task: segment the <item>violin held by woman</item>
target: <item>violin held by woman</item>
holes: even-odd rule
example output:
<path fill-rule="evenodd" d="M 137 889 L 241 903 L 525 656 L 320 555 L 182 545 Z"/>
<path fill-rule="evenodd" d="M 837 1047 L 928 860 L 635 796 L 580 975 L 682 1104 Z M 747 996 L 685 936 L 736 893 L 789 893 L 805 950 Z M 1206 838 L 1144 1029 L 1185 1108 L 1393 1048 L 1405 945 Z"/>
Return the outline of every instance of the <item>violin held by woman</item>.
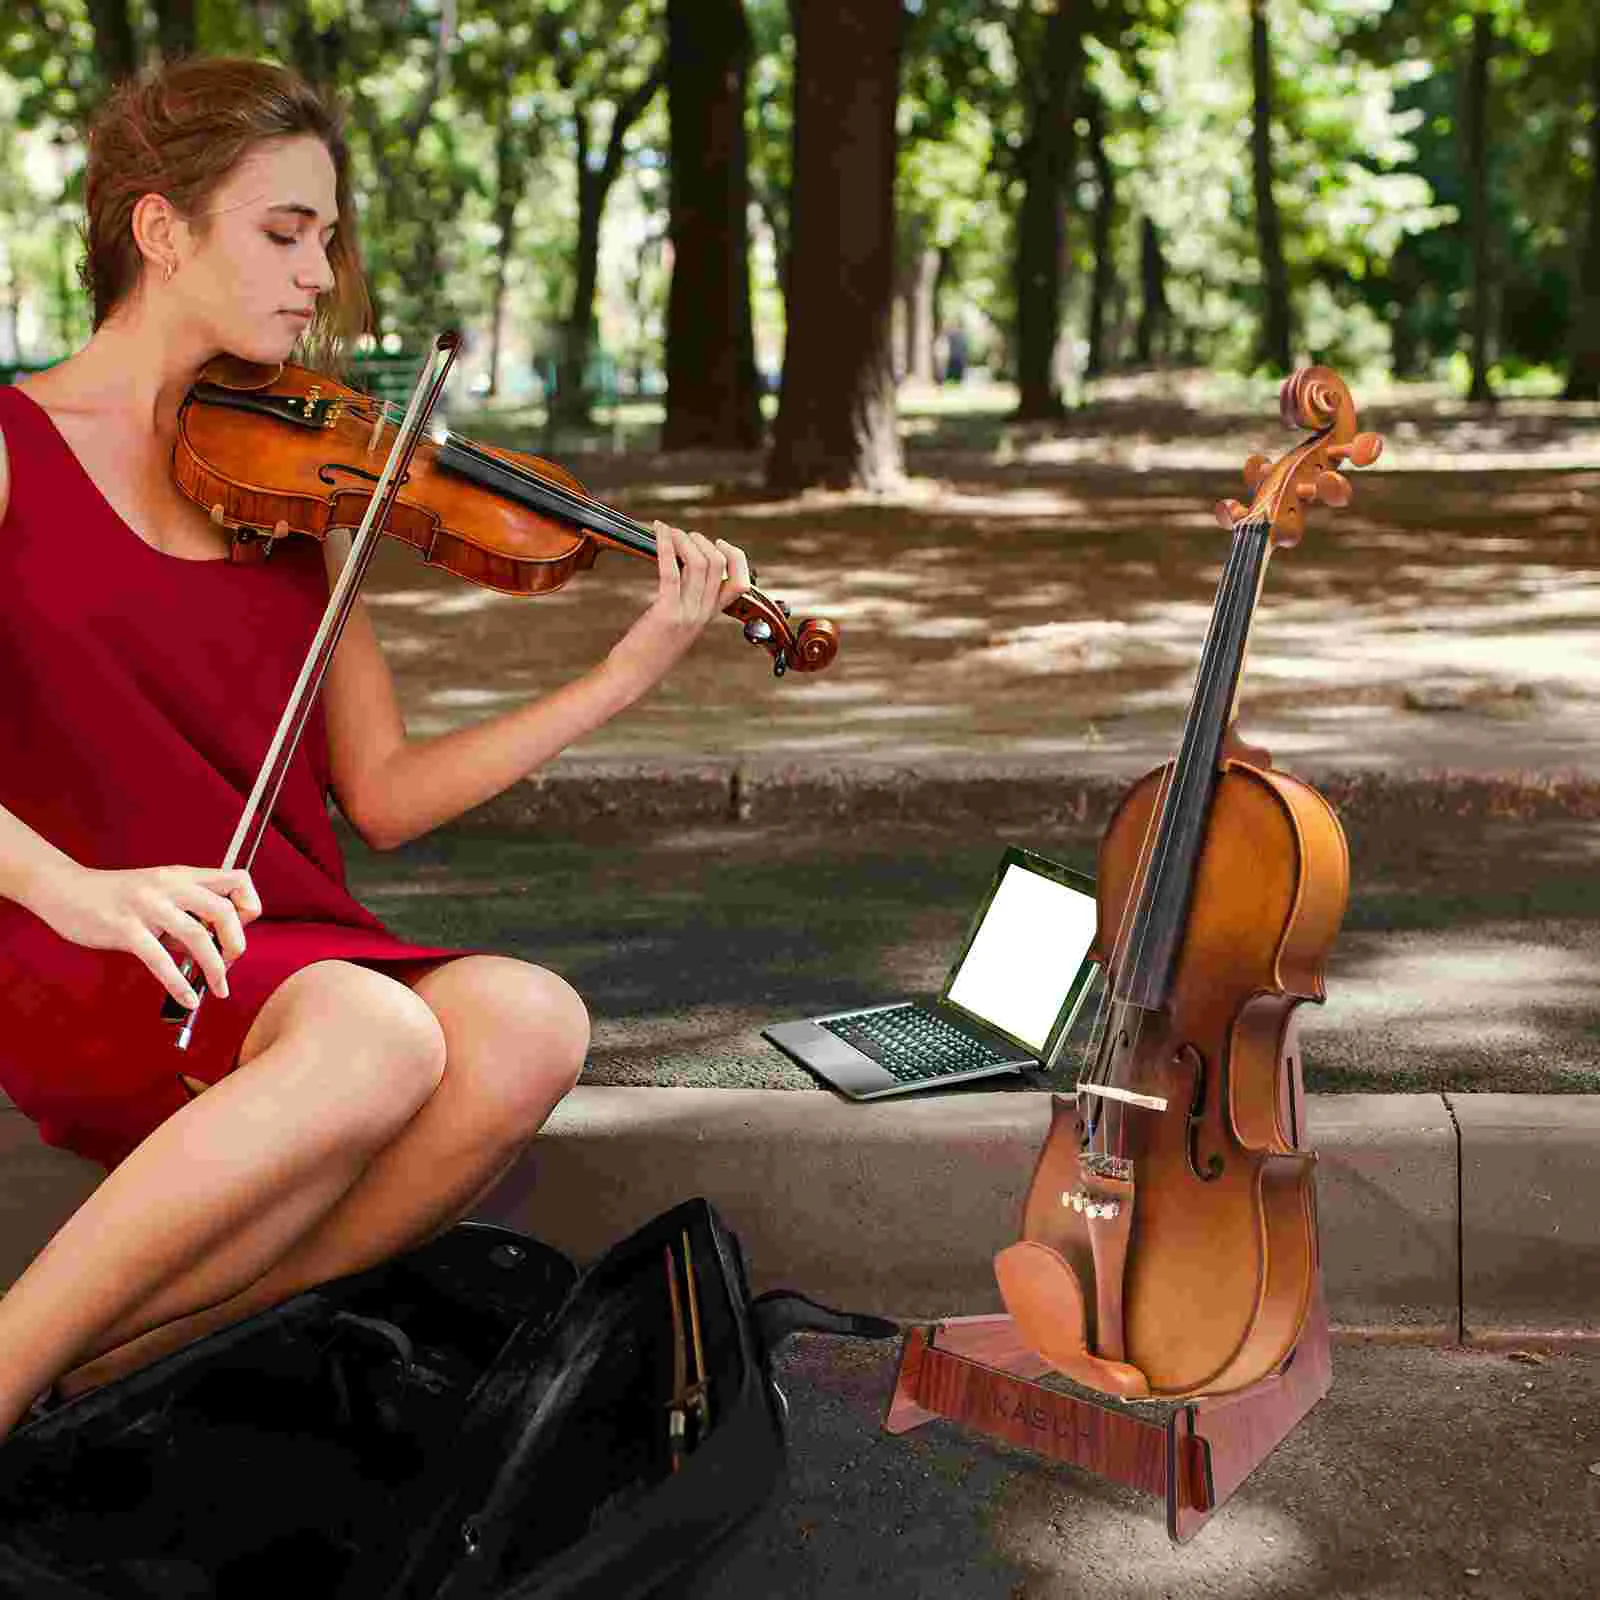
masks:
<path fill-rule="evenodd" d="M 394 431 L 388 408 L 364 393 L 298 366 L 267 367 L 224 358 L 210 364 L 181 407 L 172 467 L 177 486 L 234 535 L 236 552 L 269 551 L 273 539 L 293 532 L 323 538 L 329 528 L 359 523 Z M 445 431 L 421 441 L 382 531 L 415 547 L 427 563 L 499 592 L 518 595 L 549 593 L 592 565 L 601 546 L 655 560 L 659 548 L 654 530 L 590 497 L 572 473 L 539 457 L 480 444 Z M 838 630 L 830 620 L 810 619 L 791 627 L 788 607 L 745 585 L 724 608 L 773 658 L 775 672 L 821 670 L 837 653 Z"/>
<path fill-rule="evenodd" d="M 1271 551 L 1298 543 L 1309 504 L 1347 505 L 1352 491 L 1340 464 L 1370 465 L 1382 447 L 1376 434 L 1357 434 L 1355 408 L 1345 383 L 1329 369 L 1306 368 L 1283 385 L 1282 419 L 1314 434 L 1274 464 L 1253 455 L 1244 467 L 1252 503 L 1224 502 L 1217 515 L 1232 536 L 1177 757 L 1130 788 L 1099 844 L 1095 952 L 1105 969 L 1104 998 L 1073 1100 L 1058 1098 L 1025 1204 L 1021 1239 L 995 1257 L 1000 1289 L 1022 1337 L 1051 1366 L 1084 1385 L 1124 1398 L 1230 1392 L 1265 1378 L 1292 1353 L 1318 1286 L 1316 1219 L 1295 1023 L 1298 1006 L 1324 999 L 1323 968 L 1346 906 L 1349 862 L 1342 828 L 1324 798 L 1237 738 L 1233 717 L 1252 616 Z"/>

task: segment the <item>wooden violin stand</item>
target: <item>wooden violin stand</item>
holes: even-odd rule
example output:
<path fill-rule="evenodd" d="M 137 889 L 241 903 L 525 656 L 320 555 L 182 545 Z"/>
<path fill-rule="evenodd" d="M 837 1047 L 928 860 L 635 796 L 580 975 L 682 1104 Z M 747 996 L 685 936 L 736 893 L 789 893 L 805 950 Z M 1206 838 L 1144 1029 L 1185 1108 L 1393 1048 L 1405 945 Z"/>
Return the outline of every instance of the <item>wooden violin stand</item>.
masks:
<path fill-rule="evenodd" d="M 1331 1369 L 1327 1315 L 1319 1279 L 1299 1342 L 1279 1371 L 1247 1388 L 1219 1396 L 1190 1399 L 1121 1401 L 1065 1380 L 1023 1344 L 1010 1315 L 958 1317 L 908 1331 L 884 1430 L 899 1434 L 939 1417 L 1165 1499 L 1168 1534 L 1175 1543 L 1186 1542 L 1329 1390 Z"/>

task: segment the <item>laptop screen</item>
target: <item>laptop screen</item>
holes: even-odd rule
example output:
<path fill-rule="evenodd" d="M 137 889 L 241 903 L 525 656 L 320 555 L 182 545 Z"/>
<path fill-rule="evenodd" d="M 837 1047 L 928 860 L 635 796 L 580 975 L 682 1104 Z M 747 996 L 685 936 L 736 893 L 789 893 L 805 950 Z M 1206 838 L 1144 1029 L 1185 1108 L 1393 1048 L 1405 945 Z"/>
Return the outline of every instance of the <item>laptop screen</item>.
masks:
<path fill-rule="evenodd" d="M 941 998 L 1042 1057 L 1058 1022 L 1068 1025 L 1095 972 L 1086 958 L 1095 933 L 1096 908 L 1091 879 L 1015 847 L 1006 851 L 989 900 L 980 914 Z"/>

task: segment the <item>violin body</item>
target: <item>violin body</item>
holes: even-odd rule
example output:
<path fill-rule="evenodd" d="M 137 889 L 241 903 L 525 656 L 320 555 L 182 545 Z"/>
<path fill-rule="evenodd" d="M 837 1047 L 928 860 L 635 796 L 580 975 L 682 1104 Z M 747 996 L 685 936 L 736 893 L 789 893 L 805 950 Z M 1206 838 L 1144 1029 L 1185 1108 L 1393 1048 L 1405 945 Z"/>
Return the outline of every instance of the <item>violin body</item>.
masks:
<path fill-rule="evenodd" d="M 1128 1114 L 1126 1153 L 1140 1171 L 1122 1288 L 1123 1360 L 1144 1374 L 1150 1394 L 1218 1393 L 1246 1386 L 1275 1369 L 1293 1348 L 1309 1306 L 1317 1264 L 1312 1152 L 1307 1151 L 1294 1014 L 1301 1003 L 1324 1000 L 1323 969 L 1348 900 L 1348 851 L 1337 816 L 1317 792 L 1285 773 L 1229 762 L 1219 779 L 1196 881 L 1188 935 L 1176 965 L 1169 1009 L 1146 1018 L 1121 1079 L 1130 1089 L 1166 1099 L 1165 1112 Z M 1025 1204 L 1022 1238 L 1049 1244 L 1077 1268 L 1084 1283 L 1095 1282 L 1089 1218 L 1060 1200 L 1077 1185 L 1080 1132 L 1070 1101 L 1057 1101 L 1060 1137 L 1047 1142 Z M 1142 778 L 1124 798 L 1101 839 L 1097 883 L 1097 946 L 1107 953 L 1127 911 L 1139 859 L 1170 765 Z"/>
<path fill-rule="evenodd" d="M 305 369 L 285 367 L 268 389 L 236 389 L 259 405 L 278 405 L 280 417 L 220 401 L 183 406 L 174 456 L 174 479 L 183 494 L 211 511 L 222 526 L 291 532 L 322 539 L 330 529 L 358 527 L 374 489 L 389 441 L 387 428 L 369 449 L 375 421 L 368 396 Z M 575 572 L 593 565 L 597 546 L 579 531 L 532 524 L 517 504 L 491 499 L 437 466 L 433 451 L 419 450 L 384 532 L 416 548 L 425 562 L 506 594 L 539 594 L 559 589 Z M 554 463 L 489 446 L 477 448 L 579 492 L 579 481 Z M 296 410 L 321 406 L 323 414 L 313 427 L 296 426 Z"/>
<path fill-rule="evenodd" d="M 1025 1202 L 1020 1239 L 995 1257 L 998 1286 L 1020 1334 L 1048 1364 L 1078 1382 L 1125 1399 L 1227 1394 L 1269 1377 L 1294 1351 L 1316 1293 L 1319 1269 L 1314 1188 L 1296 1030 L 1298 1007 L 1325 1000 L 1324 968 L 1348 901 L 1349 863 L 1344 831 L 1324 798 L 1239 739 L 1233 716 L 1253 608 L 1273 548 L 1298 542 L 1308 502 L 1347 505 L 1351 492 L 1338 464 L 1370 465 L 1382 446 L 1376 435 L 1356 435 L 1353 401 L 1335 373 L 1313 367 L 1284 385 L 1283 420 L 1319 431 L 1276 466 L 1252 456 L 1245 473 L 1257 503 L 1218 507 L 1235 540 L 1223 573 L 1178 757 L 1133 784 L 1107 825 L 1098 853 L 1096 956 L 1106 972 L 1106 994 L 1073 1100 L 1059 1096 Z"/>
<path fill-rule="evenodd" d="M 274 540 L 292 532 L 322 540 L 332 528 L 358 528 L 375 493 L 396 427 L 380 404 L 360 391 L 300 367 L 267 368 L 225 357 L 213 362 L 180 408 L 173 460 L 174 482 L 234 537 L 236 559 L 260 559 Z M 651 530 L 588 497 L 577 477 L 538 456 L 448 437 L 423 440 L 416 449 L 382 532 L 415 548 L 425 563 L 510 596 L 550 593 L 593 564 L 601 546 L 655 559 Z M 838 629 L 821 617 L 790 625 L 787 608 L 752 588 L 725 608 L 773 658 L 777 672 L 825 668 L 837 652 Z"/>

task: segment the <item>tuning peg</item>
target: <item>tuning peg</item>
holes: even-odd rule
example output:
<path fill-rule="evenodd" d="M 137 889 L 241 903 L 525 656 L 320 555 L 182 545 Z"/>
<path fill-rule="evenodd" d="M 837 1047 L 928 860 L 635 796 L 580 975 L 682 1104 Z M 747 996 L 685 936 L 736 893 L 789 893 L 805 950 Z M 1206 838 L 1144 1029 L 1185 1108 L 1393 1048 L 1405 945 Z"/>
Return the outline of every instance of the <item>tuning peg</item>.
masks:
<path fill-rule="evenodd" d="M 1357 467 L 1371 466 L 1381 455 L 1383 444 L 1382 436 L 1371 432 L 1356 435 L 1348 444 L 1333 446 L 1328 449 L 1329 459 L 1337 463 L 1348 459 Z"/>
<path fill-rule="evenodd" d="M 1243 469 L 1243 479 L 1248 490 L 1254 493 L 1270 466 L 1268 458 L 1260 454 L 1252 454 L 1245 463 Z"/>
<path fill-rule="evenodd" d="M 1232 531 L 1236 523 L 1247 515 L 1248 507 L 1240 501 L 1231 499 L 1217 502 L 1214 508 L 1214 516 L 1219 525 L 1226 531 Z"/>
<path fill-rule="evenodd" d="M 1347 478 L 1336 471 L 1325 471 L 1318 474 L 1315 484 L 1317 496 L 1325 504 L 1336 509 L 1348 506 L 1353 496 L 1353 487 Z"/>

